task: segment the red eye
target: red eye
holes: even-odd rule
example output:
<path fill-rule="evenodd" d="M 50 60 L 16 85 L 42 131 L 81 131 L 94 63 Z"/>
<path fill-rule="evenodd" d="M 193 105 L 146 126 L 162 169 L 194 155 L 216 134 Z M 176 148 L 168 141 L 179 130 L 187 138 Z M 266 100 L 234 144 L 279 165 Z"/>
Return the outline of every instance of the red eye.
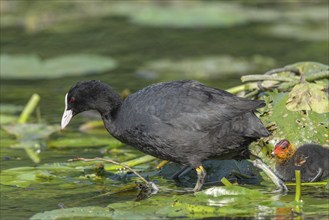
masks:
<path fill-rule="evenodd" d="M 75 102 L 75 98 L 72 97 L 69 101 L 70 103 L 74 103 Z"/>

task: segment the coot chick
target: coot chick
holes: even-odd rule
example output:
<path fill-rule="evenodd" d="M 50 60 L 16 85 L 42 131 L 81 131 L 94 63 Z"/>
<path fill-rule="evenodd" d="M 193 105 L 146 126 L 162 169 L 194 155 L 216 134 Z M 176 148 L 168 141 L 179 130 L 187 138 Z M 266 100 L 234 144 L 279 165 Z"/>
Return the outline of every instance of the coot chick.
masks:
<path fill-rule="evenodd" d="M 276 170 L 279 176 L 285 181 L 295 181 L 295 170 L 300 170 L 301 174 L 301 180 L 304 182 L 313 182 L 325 179 L 329 176 L 329 149 L 316 144 L 306 144 L 301 146 L 296 149 L 288 140 L 280 140 L 276 145 L 272 153 L 276 160 Z"/>
<path fill-rule="evenodd" d="M 78 83 L 69 90 L 65 97 L 65 109 L 60 127 L 65 128 L 73 116 L 81 112 L 94 109 L 99 112 L 106 128 L 110 134 L 122 142 L 132 146 L 145 153 L 164 160 L 168 160 L 196 168 L 198 179 L 193 191 L 201 190 L 206 174 L 201 162 L 209 158 L 226 159 L 244 159 L 249 158 L 248 145 L 257 138 L 268 136 L 269 133 L 258 118 L 254 115 L 255 110 L 266 105 L 263 101 L 240 98 L 225 91 L 208 87 L 196 81 L 185 80 L 160 83 L 149 86 L 128 96 L 123 102 L 118 94 L 110 86 L 99 81 L 92 80 Z"/>

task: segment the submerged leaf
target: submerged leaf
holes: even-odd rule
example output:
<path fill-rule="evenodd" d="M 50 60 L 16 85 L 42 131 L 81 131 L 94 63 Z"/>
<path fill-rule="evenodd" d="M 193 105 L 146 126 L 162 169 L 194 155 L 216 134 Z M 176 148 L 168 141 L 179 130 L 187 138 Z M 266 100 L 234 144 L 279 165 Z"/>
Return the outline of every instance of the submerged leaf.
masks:
<path fill-rule="evenodd" d="M 313 83 L 302 83 L 304 84 L 299 84 L 295 86 L 289 94 L 289 97 L 286 103 L 287 110 L 294 111 L 307 110 L 311 110 L 318 113 L 324 113 L 329 112 L 329 105 L 328 96 L 327 92 L 325 92 L 326 87 Z"/>

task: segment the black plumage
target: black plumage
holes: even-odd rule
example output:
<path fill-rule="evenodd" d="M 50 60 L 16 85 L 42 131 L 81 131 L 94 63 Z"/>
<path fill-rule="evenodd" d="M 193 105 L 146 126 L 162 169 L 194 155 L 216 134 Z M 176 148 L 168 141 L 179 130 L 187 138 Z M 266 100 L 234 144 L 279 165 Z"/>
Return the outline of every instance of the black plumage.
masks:
<path fill-rule="evenodd" d="M 301 180 L 304 182 L 313 182 L 322 180 L 329 177 L 329 149 L 317 144 L 306 144 L 296 148 L 290 144 L 288 140 L 282 140 L 277 143 L 273 151 L 273 155 L 276 159 L 276 171 L 281 178 L 285 181 L 295 181 L 295 170 L 300 170 L 301 174 Z"/>
<path fill-rule="evenodd" d="M 121 141 L 155 157 L 191 166 L 197 168 L 198 177 L 204 176 L 205 172 L 202 167 L 202 161 L 210 158 L 227 159 L 244 159 L 249 158 L 248 144 L 261 137 L 268 136 L 269 133 L 254 113 L 259 108 L 265 106 L 265 102 L 258 100 L 249 100 L 235 96 L 225 91 L 205 86 L 199 82 L 186 80 L 160 83 L 149 86 L 128 96 L 123 102 L 119 96 L 109 85 L 94 80 L 79 83 L 70 89 L 65 99 L 66 105 L 62 121 L 62 129 L 66 126 L 74 115 L 87 110 L 96 109 L 101 115 L 105 126 L 109 133 Z M 195 189 L 199 190 L 203 183 L 201 179 Z"/>

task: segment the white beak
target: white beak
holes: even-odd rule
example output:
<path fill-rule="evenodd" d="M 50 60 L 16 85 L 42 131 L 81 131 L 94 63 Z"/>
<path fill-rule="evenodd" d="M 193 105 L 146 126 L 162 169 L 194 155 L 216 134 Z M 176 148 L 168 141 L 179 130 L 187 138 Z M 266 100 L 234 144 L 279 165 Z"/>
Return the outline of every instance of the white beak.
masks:
<path fill-rule="evenodd" d="M 61 129 L 64 129 L 69 123 L 73 115 L 73 114 L 72 110 L 67 110 L 67 95 L 69 94 L 66 94 L 65 97 L 65 107 L 61 122 Z"/>

